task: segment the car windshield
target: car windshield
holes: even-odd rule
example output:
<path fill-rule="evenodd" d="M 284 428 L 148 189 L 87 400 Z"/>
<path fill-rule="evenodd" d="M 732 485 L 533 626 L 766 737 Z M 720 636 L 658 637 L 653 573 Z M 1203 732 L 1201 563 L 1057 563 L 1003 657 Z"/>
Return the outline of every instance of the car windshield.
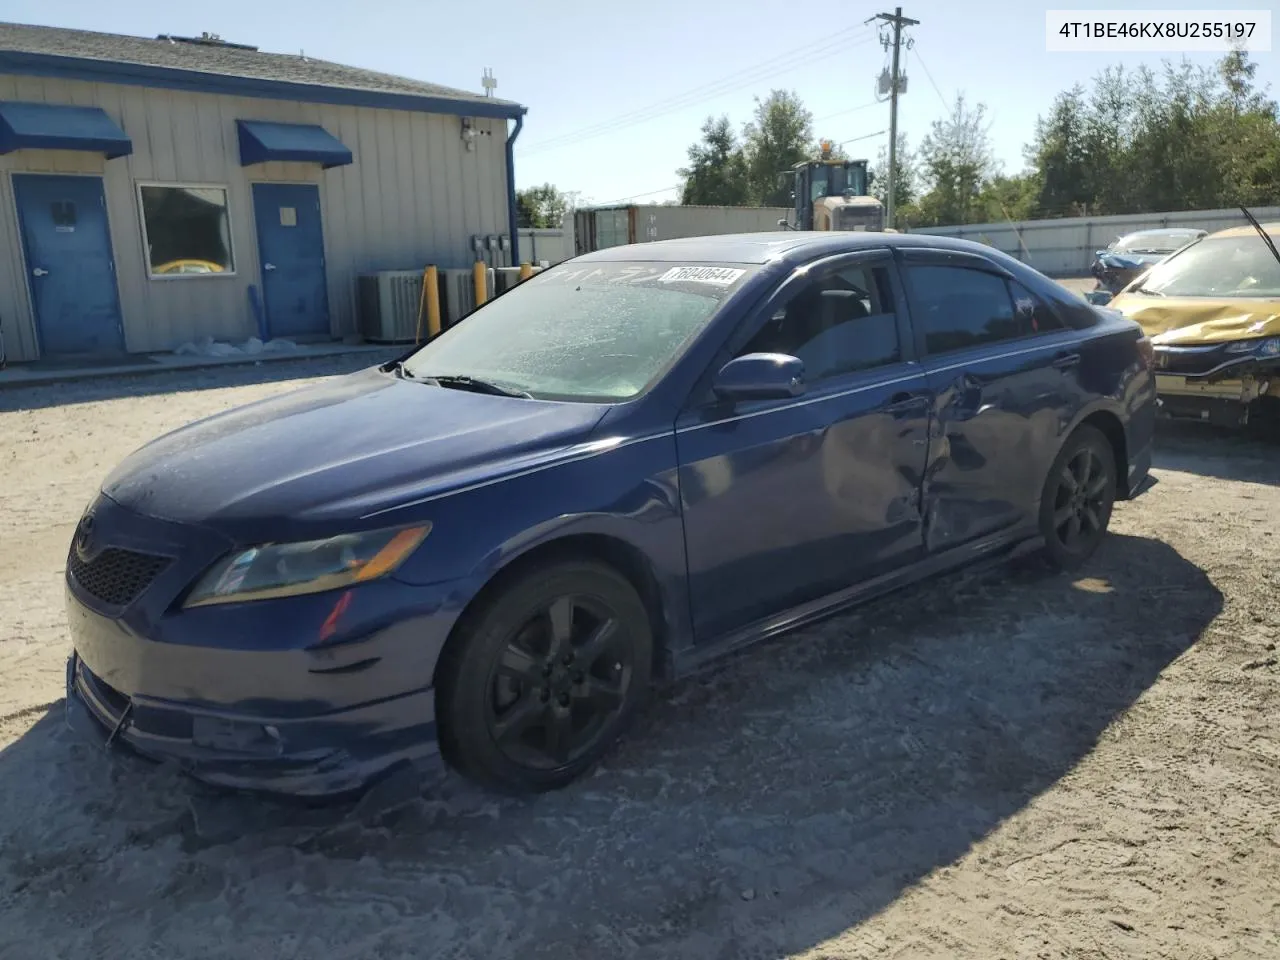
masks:
<path fill-rule="evenodd" d="M 1170 253 L 1179 249 L 1196 238 L 1198 234 L 1193 231 L 1155 231 L 1131 234 L 1114 241 L 1112 251 L 1119 253 Z"/>
<path fill-rule="evenodd" d="M 1187 248 L 1175 256 L 1155 265 L 1135 292 L 1175 297 L 1280 297 L 1280 265 L 1260 236 L 1252 231 L 1248 234 L 1207 238 Z"/>
<path fill-rule="evenodd" d="M 415 352 L 404 364 L 405 373 L 414 378 L 467 377 L 542 399 L 612 402 L 633 398 L 643 392 L 674 362 L 721 305 L 758 267 L 744 264 L 626 262 L 576 263 L 571 261 L 530 278 L 478 310 Z"/>

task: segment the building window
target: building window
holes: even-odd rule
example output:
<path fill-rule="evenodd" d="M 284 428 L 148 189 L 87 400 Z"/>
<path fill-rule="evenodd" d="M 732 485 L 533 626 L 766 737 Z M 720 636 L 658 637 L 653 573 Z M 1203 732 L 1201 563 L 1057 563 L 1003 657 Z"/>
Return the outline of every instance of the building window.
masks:
<path fill-rule="evenodd" d="M 153 278 L 231 275 L 234 271 L 226 188 L 213 186 L 153 185 L 139 185 L 141 211 L 149 274 Z"/>

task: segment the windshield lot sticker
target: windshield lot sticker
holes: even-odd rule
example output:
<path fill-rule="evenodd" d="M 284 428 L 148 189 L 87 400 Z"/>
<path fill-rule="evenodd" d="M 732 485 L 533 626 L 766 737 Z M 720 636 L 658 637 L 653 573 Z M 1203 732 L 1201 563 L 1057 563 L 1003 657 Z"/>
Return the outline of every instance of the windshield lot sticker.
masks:
<path fill-rule="evenodd" d="M 676 267 L 669 270 L 657 280 L 662 283 L 695 282 L 726 286 L 731 285 L 747 271 L 743 269 L 720 267 Z"/>

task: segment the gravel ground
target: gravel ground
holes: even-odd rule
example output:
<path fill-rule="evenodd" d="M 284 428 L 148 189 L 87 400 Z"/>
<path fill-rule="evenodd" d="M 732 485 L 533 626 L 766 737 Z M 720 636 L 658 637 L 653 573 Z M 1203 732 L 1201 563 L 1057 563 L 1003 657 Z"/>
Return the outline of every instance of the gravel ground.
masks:
<path fill-rule="evenodd" d="M 1163 435 L 1153 490 L 1116 510 L 1111 538 L 1079 578 L 1052 575 L 1033 562 L 944 579 L 742 654 L 708 675 L 660 694 L 628 741 L 585 783 L 533 800 L 495 799 L 453 778 L 396 811 L 305 808 L 208 794 L 164 768 L 106 755 L 63 728 L 61 676 L 68 647 L 59 581 L 74 521 L 111 465 L 148 438 L 187 421 L 306 382 L 359 364 L 332 360 L 0 391 L 0 933 L 0 957 L 327 958 L 811 957 L 1272 958 L 1280 957 L 1280 524 L 1278 451 L 1199 431 Z"/>

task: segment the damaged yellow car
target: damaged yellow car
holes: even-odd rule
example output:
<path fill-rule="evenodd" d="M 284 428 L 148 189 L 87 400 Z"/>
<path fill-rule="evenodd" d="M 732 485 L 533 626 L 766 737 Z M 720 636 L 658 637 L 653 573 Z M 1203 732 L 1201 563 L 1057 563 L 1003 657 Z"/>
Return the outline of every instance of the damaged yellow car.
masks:
<path fill-rule="evenodd" d="M 1245 211 L 1253 225 L 1220 231 L 1194 241 L 1131 282 L 1108 305 L 1140 324 L 1153 344 L 1161 415 L 1177 419 L 1191 419 L 1233 426 L 1252 424 L 1280 424 L 1280 257 L 1273 239 L 1280 236 L 1280 222 L 1260 225 Z"/>

